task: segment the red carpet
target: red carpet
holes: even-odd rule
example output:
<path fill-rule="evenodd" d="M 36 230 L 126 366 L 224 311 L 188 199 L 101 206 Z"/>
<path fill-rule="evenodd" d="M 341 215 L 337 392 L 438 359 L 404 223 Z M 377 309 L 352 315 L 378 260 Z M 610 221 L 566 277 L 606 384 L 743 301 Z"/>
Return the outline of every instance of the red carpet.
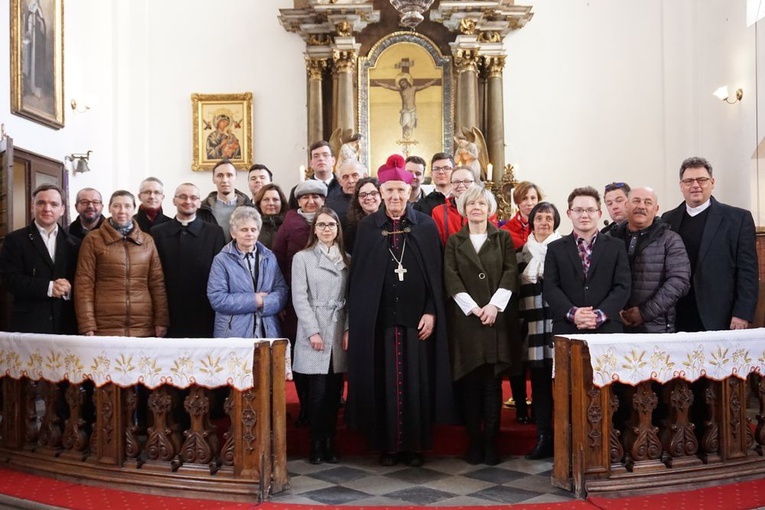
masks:
<path fill-rule="evenodd" d="M 517 425 L 515 418 L 515 409 L 503 408 L 501 428 L 498 446 L 502 456 L 526 455 L 536 444 L 536 425 Z M 289 456 L 307 456 L 309 448 L 309 432 L 307 427 L 294 427 L 299 413 L 299 406 L 294 384 L 289 382 L 286 385 L 286 404 L 288 416 L 287 423 L 287 444 Z M 468 448 L 468 438 L 463 426 L 437 425 L 434 431 L 434 450 L 429 454 L 439 456 L 462 456 Z M 343 421 L 343 410 L 341 409 L 338 421 L 337 446 L 338 454 L 355 456 L 369 454 L 363 435 L 347 429 Z M 510 396 L 509 384 L 506 380 L 502 390 L 506 399 Z M 527 390 L 531 395 L 530 386 Z"/>

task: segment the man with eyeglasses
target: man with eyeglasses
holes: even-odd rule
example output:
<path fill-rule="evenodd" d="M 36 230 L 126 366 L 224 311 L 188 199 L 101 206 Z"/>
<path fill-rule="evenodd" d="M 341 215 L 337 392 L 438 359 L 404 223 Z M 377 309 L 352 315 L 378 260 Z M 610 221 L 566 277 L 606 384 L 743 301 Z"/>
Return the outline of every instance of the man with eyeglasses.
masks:
<path fill-rule="evenodd" d="M 602 216 L 600 196 L 596 189 L 589 187 L 575 188 L 569 196 L 567 214 L 573 225 L 572 233 L 549 244 L 544 267 L 543 296 L 549 305 L 553 316 L 553 334 L 594 333 L 618 333 L 623 331 L 620 313 L 627 303 L 631 292 L 631 273 L 624 243 L 610 236 L 598 233 L 598 222 Z"/>
<path fill-rule="evenodd" d="M 661 216 L 675 232 L 679 233 L 685 244 L 691 264 L 692 275 L 690 292 L 677 303 L 677 331 L 702 331 L 736 329 L 746 329 L 754 319 L 758 295 L 758 264 L 756 248 L 754 221 L 749 211 L 721 203 L 712 196 L 715 182 L 711 165 L 705 158 L 691 157 L 682 162 L 679 173 L 681 191 L 685 200 L 681 205 Z"/>
<path fill-rule="evenodd" d="M 309 148 L 309 165 L 313 172 L 311 179 L 317 180 L 323 182 L 327 188 L 326 200 L 328 201 L 343 192 L 340 182 L 335 177 L 333 171 L 336 161 L 330 145 L 327 141 L 322 140 L 313 143 Z M 290 209 L 296 210 L 300 207 L 294 193 L 297 186 L 292 188 L 289 197 L 289 203 Z"/>
<path fill-rule="evenodd" d="M 453 157 L 445 153 L 437 153 L 432 157 L 431 164 L 431 172 L 432 182 L 435 187 L 435 189 L 415 204 L 413 208 L 431 217 L 433 209 L 437 206 L 444 204 L 452 188 L 451 181 L 452 172 L 455 165 Z"/>
<path fill-rule="evenodd" d="M 140 201 L 139 209 L 134 216 L 134 218 L 143 232 L 149 233 L 152 227 L 166 222 L 171 221 L 169 217 L 162 213 L 162 204 L 164 197 L 163 184 L 161 180 L 155 177 L 148 177 L 140 183 L 138 196 Z"/>
<path fill-rule="evenodd" d="M 66 207 L 61 189 L 54 185 L 47 184 L 37 187 L 32 195 L 32 224 L 7 234 L 0 252 L 0 280 L 13 296 L 13 307 L 10 318 L 9 331 L 54 334 L 78 334 L 72 298 L 74 277 L 76 269 L 80 243 L 78 238 L 65 232 L 59 223 Z"/>
<path fill-rule="evenodd" d="M 627 196 L 630 192 L 630 186 L 624 182 L 613 182 L 606 185 L 604 192 L 603 199 L 610 217 L 611 221 L 605 220 L 605 226 L 601 229 L 601 233 L 607 233 L 614 229 L 618 225 L 626 220 L 626 210 Z"/>
<path fill-rule="evenodd" d="M 175 218 L 153 227 L 150 233 L 155 242 L 165 277 L 165 284 L 168 302 L 170 322 L 166 336 L 173 338 L 199 337 L 208 338 L 213 337 L 214 323 L 214 313 L 207 298 L 207 282 L 214 257 L 220 252 L 225 243 L 223 231 L 219 225 L 204 221 L 196 214 L 201 205 L 200 191 L 193 183 L 183 183 L 176 188 L 173 201 L 177 211 Z"/>
<path fill-rule="evenodd" d="M 467 219 L 459 213 L 456 203 L 457 199 L 470 187 L 475 184 L 474 172 L 470 168 L 464 167 L 458 167 L 452 173 L 450 184 L 452 188 L 450 194 L 445 203 L 437 206 L 433 210 L 431 215 L 436 224 L 442 245 L 445 246 L 447 241 L 450 236 L 458 232 L 467 223 Z M 491 218 L 490 221 L 494 222 Z"/>
<path fill-rule="evenodd" d="M 81 240 L 91 231 L 98 228 L 106 218 L 102 215 L 103 203 L 101 194 L 94 188 L 87 187 L 80 190 L 76 196 L 75 206 L 78 216 L 68 227 L 67 232 L 71 235 Z"/>
<path fill-rule="evenodd" d="M 675 333 L 676 302 L 690 289 L 690 264 L 684 244 L 679 235 L 669 229 L 669 225 L 657 217 L 659 207 L 657 195 L 653 189 L 645 187 L 630 190 L 626 206 L 626 221 L 616 226 L 609 234 L 623 241 L 626 247 L 632 275 L 632 288 L 630 298 L 626 308 L 620 314 L 627 333 Z"/>

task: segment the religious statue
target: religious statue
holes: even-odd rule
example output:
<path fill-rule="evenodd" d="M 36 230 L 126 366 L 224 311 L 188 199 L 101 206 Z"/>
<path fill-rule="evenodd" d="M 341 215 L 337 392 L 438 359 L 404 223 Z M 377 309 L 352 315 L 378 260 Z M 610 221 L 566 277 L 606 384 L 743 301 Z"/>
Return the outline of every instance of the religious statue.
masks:
<path fill-rule="evenodd" d="M 417 85 L 409 72 L 400 72 L 394 79 L 394 86 L 383 80 L 371 80 L 370 84 L 382 87 L 386 89 L 398 92 L 401 98 L 400 123 L 402 130 L 402 136 L 404 140 L 410 140 L 414 130 L 417 126 L 416 99 L 416 93 L 433 85 L 437 84 L 441 80 L 438 78 L 429 80 L 421 84 Z"/>
<path fill-rule="evenodd" d="M 351 129 L 336 128 L 328 140 L 333 153 L 336 157 L 336 163 L 335 168 L 339 168 L 345 160 L 360 160 L 360 143 L 362 136 Z"/>
<path fill-rule="evenodd" d="M 488 152 L 485 140 L 482 133 L 478 128 L 474 127 L 470 129 L 462 127 L 457 133 L 454 139 L 455 144 L 454 151 L 454 158 L 456 166 L 463 166 L 471 169 L 476 179 L 486 180 L 486 176 L 485 172 L 489 163 Z"/>

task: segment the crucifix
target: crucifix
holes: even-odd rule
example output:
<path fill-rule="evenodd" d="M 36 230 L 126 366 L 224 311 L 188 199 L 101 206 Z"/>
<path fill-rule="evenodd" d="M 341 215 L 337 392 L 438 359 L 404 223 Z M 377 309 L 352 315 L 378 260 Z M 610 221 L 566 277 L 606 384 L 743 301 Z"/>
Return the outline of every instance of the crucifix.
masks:
<path fill-rule="evenodd" d="M 407 271 L 403 266 L 401 262 L 399 262 L 398 265 L 397 269 L 393 270 L 398 276 L 400 282 L 404 282 L 404 276 Z"/>

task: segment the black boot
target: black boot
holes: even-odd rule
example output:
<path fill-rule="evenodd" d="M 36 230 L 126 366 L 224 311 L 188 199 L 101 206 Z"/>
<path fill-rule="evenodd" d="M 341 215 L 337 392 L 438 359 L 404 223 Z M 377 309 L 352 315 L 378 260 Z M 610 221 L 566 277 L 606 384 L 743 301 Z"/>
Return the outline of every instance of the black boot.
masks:
<path fill-rule="evenodd" d="M 499 434 L 500 426 L 502 400 L 501 389 L 501 383 L 499 379 L 494 379 L 485 383 L 483 399 L 484 407 L 483 411 L 484 423 L 484 464 L 491 466 L 499 464 L 500 460 L 496 445 L 496 441 Z"/>
<path fill-rule="evenodd" d="M 553 436 L 550 434 L 539 434 L 537 443 L 531 452 L 524 456 L 528 460 L 538 460 L 553 457 L 554 455 Z"/>
<path fill-rule="evenodd" d="M 478 382 L 472 377 L 468 377 L 463 381 L 462 390 L 466 431 L 467 431 L 469 440 L 469 446 L 466 455 L 466 460 L 470 465 L 475 465 L 483 462 L 484 456 L 483 435 L 481 431 L 482 411 L 482 400 L 481 389 Z"/>
<path fill-rule="evenodd" d="M 309 461 L 312 464 L 321 464 L 324 460 L 323 445 L 321 440 L 311 440 L 310 444 Z"/>
<path fill-rule="evenodd" d="M 323 442 L 323 449 L 324 461 L 331 464 L 337 464 L 339 461 L 334 449 L 334 439 L 331 437 L 327 437 Z"/>

